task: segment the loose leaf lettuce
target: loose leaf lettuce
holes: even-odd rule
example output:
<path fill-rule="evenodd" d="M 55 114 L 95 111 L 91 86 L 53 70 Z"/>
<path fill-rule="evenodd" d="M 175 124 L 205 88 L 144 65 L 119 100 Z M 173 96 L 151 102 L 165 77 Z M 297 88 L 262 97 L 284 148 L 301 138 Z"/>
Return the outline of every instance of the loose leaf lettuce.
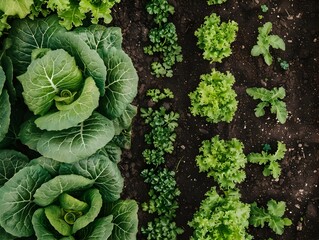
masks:
<path fill-rule="evenodd" d="M 19 18 L 23 18 L 27 16 L 31 11 L 31 5 L 33 4 L 33 0 L 14 0 L 10 1 L 6 0 L 0 0 L 0 9 L 5 15 L 9 16 L 13 16 L 17 15 Z"/>

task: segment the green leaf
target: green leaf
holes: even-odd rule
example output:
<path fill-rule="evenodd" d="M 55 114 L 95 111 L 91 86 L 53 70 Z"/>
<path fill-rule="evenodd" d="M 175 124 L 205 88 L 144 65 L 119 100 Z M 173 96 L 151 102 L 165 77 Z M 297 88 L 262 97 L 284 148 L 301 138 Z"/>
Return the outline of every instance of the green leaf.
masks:
<path fill-rule="evenodd" d="M 127 129 L 131 126 L 133 118 L 137 113 L 137 107 L 130 104 L 129 104 L 121 116 L 113 120 L 114 125 L 115 129 L 115 135 L 119 135 L 123 129 Z"/>
<path fill-rule="evenodd" d="M 86 211 L 89 207 L 89 206 L 86 202 L 78 200 L 78 199 L 66 193 L 62 193 L 59 197 L 60 207 L 66 210 L 72 210 L 77 212 L 81 212 Z"/>
<path fill-rule="evenodd" d="M 27 146 L 31 149 L 37 151 L 37 145 L 39 141 L 41 138 L 43 131 L 36 127 L 34 120 L 36 119 L 32 118 L 22 124 L 21 127 L 19 134 L 19 138 L 22 143 Z"/>
<path fill-rule="evenodd" d="M 260 88 L 255 87 L 251 88 L 247 88 L 246 90 L 246 93 L 250 96 L 255 100 L 259 99 L 263 101 L 269 101 L 271 100 L 271 96 L 269 96 L 270 94 L 269 95 L 269 90 L 268 90 L 264 88 Z"/>
<path fill-rule="evenodd" d="M 51 205 L 46 207 L 45 206 L 44 211 L 45 215 L 49 221 L 51 226 L 58 232 L 63 236 L 70 236 L 71 234 L 72 227 L 64 221 L 63 211 L 59 206 L 53 205 Z"/>
<path fill-rule="evenodd" d="M 104 200 L 107 201 L 112 202 L 120 198 L 120 195 L 123 189 L 124 180 L 123 179 L 116 163 L 112 162 L 107 155 L 97 153 L 92 156 L 76 163 L 70 164 L 63 164 L 60 170 L 60 174 L 75 174 L 83 176 L 89 179 L 94 180 L 94 187 L 98 188 Z"/>
<path fill-rule="evenodd" d="M 267 206 L 268 212 L 272 215 L 279 217 L 282 217 L 284 214 L 286 206 L 286 203 L 282 201 L 278 202 L 274 201 L 276 200 L 270 199 L 272 200 L 268 201 Z"/>
<path fill-rule="evenodd" d="M 3 90 L 1 95 L 0 96 L 0 142 L 3 140 L 8 132 L 10 123 L 11 107 L 9 99 L 9 96 L 6 90 Z"/>
<path fill-rule="evenodd" d="M 53 159 L 57 161 L 70 163 L 78 161 L 87 157 L 95 153 L 99 149 L 105 146 L 114 136 L 114 128 L 112 122 L 97 112 L 93 112 L 92 116 L 77 126 L 66 130 L 58 131 L 43 131 L 42 135 L 37 144 L 37 150 L 44 156 Z"/>
<path fill-rule="evenodd" d="M 103 154 L 108 157 L 111 161 L 115 163 L 119 163 L 121 160 L 121 156 L 122 152 L 121 148 L 114 143 L 110 142 L 103 148 L 98 151 L 97 154 Z"/>
<path fill-rule="evenodd" d="M 278 49 L 285 50 L 285 44 L 283 40 L 283 39 L 276 35 L 270 35 L 269 38 L 269 43 L 273 48 Z"/>
<path fill-rule="evenodd" d="M 269 220 L 269 216 L 267 212 L 266 212 L 264 208 L 260 208 L 258 207 L 256 202 L 250 204 L 251 212 L 249 220 L 250 224 L 254 226 L 255 227 L 259 227 L 259 226 L 263 228 L 266 222 L 267 223 Z"/>
<path fill-rule="evenodd" d="M 104 51 L 102 58 L 104 62 L 107 69 L 107 75 L 105 89 L 105 96 L 101 98 L 100 105 L 100 112 L 107 117 L 112 120 L 118 117 L 120 117 L 128 106 L 133 100 L 137 93 L 138 76 L 136 71 L 130 58 L 124 51 L 113 48 L 112 49 Z"/>
<path fill-rule="evenodd" d="M 54 97 L 59 94 L 61 90 L 67 89 L 72 92 L 80 89 L 82 82 L 82 74 L 80 70 L 76 65 L 75 59 L 65 51 L 61 49 L 59 50 L 51 51 L 41 58 L 31 62 L 26 73 L 17 77 L 23 87 L 23 93 L 24 99 L 30 110 L 37 114 L 44 115 L 51 108 L 54 103 Z"/>
<path fill-rule="evenodd" d="M 4 71 L 2 67 L 0 65 L 0 96 L 2 93 L 2 89 L 3 91 L 4 84 L 6 80 L 6 76 Z"/>
<path fill-rule="evenodd" d="M 41 166 L 50 173 L 51 176 L 55 176 L 59 174 L 59 170 L 60 166 L 61 163 L 52 159 L 48 158 L 42 156 L 42 157 L 37 158 L 30 161 L 28 165 L 39 165 Z"/>
<path fill-rule="evenodd" d="M 102 240 L 109 239 L 113 229 L 113 225 L 112 221 L 113 217 L 112 215 L 109 216 L 96 219 L 95 221 L 88 225 L 88 227 L 82 229 L 77 232 L 77 239 L 82 240 Z"/>
<path fill-rule="evenodd" d="M 49 43 L 49 47 L 53 49 L 63 49 L 69 53 L 69 54 L 75 58 L 77 64 L 84 73 L 85 78 L 92 76 L 91 77 L 96 81 L 96 85 L 99 89 L 101 96 L 103 96 L 105 92 L 105 80 L 107 76 L 106 68 L 101 58 L 95 50 L 90 49 L 88 45 L 77 36 L 69 32 L 70 33 L 57 33 L 51 38 Z"/>
<path fill-rule="evenodd" d="M 31 11 L 31 7 L 33 3 L 33 0 L 14 0 L 10 1 L 4 0 L 0 0 L 0 9 L 5 15 L 10 16 L 16 16 L 16 15 L 21 19 L 26 17 Z"/>
<path fill-rule="evenodd" d="M 48 172 L 40 166 L 31 166 L 29 167 L 25 167 L 22 169 L 6 182 L 3 187 L 0 188 L 0 209 L 3 209 L 0 213 L 0 223 L 3 228 L 9 233 L 15 236 L 20 237 L 27 237 L 32 236 L 34 232 L 31 221 L 32 215 L 31 213 L 35 210 L 36 206 L 33 200 L 33 196 L 35 192 L 40 186 L 51 178 Z"/>
<path fill-rule="evenodd" d="M 39 208 L 41 209 L 37 209 L 32 216 L 32 223 L 37 239 L 53 240 L 57 240 L 52 232 L 50 228 L 51 226 L 46 216 L 43 208 Z"/>
<path fill-rule="evenodd" d="M 103 56 L 103 52 L 107 52 L 107 51 L 112 49 L 113 48 L 119 49 L 119 51 L 122 47 L 122 38 L 121 29 L 117 27 L 110 27 L 106 28 L 105 26 L 99 25 L 92 25 L 88 27 L 84 27 L 76 28 L 72 33 L 77 35 L 79 37 L 92 49 L 98 52 L 101 57 Z"/>
<path fill-rule="evenodd" d="M 277 120 L 282 124 L 284 124 L 286 121 L 288 116 L 288 112 L 286 107 L 286 103 L 278 100 L 273 102 L 271 108 L 271 113 L 275 113 L 276 115 Z"/>
<path fill-rule="evenodd" d="M 266 22 L 263 26 L 258 28 L 259 33 L 263 35 L 267 35 L 271 32 L 272 28 L 272 23 L 270 22 Z"/>
<path fill-rule="evenodd" d="M 116 2 L 119 2 L 119 0 L 105 1 L 100 1 L 96 2 L 89 0 L 81 0 L 80 4 L 79 5 L 80 11 L 86 13 L 90 12 L 91 16 L 92 16 L 91 21 L 93 24 L 97 24 L 99 20 L 99 19 L 103 19 L 103 22 L 107 24 L 111 22 L 112 18 L 111 13 L 111 9 Z"/>
<path fill-rule="evenodd" d="M 17 96 L 15 87 L 13 83 L 13 67 L 12 63 L 11 58 L 5 55 L 3 55 L 1 59 L 1 64 L 5 73 L 6 76 L 5 85 L 8 91 L 10 98 L 10 100 L 13 104 L 16 100 L 16 98 Z"/>
<path fill-rule="evenodd" d="M 70 4 L 68 8 L 62 9 L 63 10 L 57 12 L 59 16 L 62 20 L 59 21 L 60 24 L 68 30 L 70 30 L 73 26 L 78 27 L 82 25 L 82 19 L 83 21 L 86 17 L 85 13 L 81 12 L 80 8 L 79 10 L 78 2 L 76 1 L 68 1 Z M 51 1 L 53 0 L 48 0 Z"/>
<path fill-rule="evenodd" d="M 89 209 L 84 215 L 80 217 L 75 221 L 73 226 L 72 229 L 72 234 L 76 233 L 79 230 L 85 227 L 89 224 L 94 221 L 100 212 L 103 203 L 101 195 L 97 189 L 89 189 L 84 193 L 83 200 L 84 201 L 89 205 Z"/>
<path fill-rule="evenodd" d="M 12 235 L 8 233 L 0 226 L 0 232 L 1 240 L 13 240 L 18 239 Z"/>
<path fill-rule="evenodd" d="M 94 184 L 94 180 L 89 179 L 82 176 L 71 174 L 69 175 L 61 175 L 57 176 L 41 185 L 36 191 L 34 195 L 34 202 L 39 205 L 42 206 L 47 206 L 57 200 L 60 195 L 65 192 L 79 191 L 82 190 L 89 188 Z"/>
<path fill-rule="evenodd" d="M 27 165 L 29 161 L 28 157 L 21 153 L 14 150 L 0 150 L 0 187 L 2 186 L 21 169 Z"/>
<path fill-rule="evenodd" d="M 256 45 L 254 45 L 251 51 L 251 55 L 254 56 L 258 56 L 262 54 L 262 50 L 261 50 L 260 46 Z"/>
<path fill-rule="evenodd" d="M 269 103 L 267 102 L 260 102 L 254 110 L 255 111 L 255 115 L 256 117 L 260 117 L 265 115 L 265 111 L 264 108 L 269 106 Z"/>
<path fill-rule="evenodd" d="M 109 240 L 136 240 L 136 236 L 138 229 L 138 220 L 137 215 L 138 207 L 137 203 L 133 200 L 120 200 L 115 202 L 106 204 L 106 215 L 113 215 L 113 221 L 114 226 L 112 234 Z"/>
<path fill-rule="evenodd" d="M 57 112 L 45 114 L 44 116 L 40 117 L 35 120 L 35 124 L 41 129 L 52 131 L 57 131 L 70 128 L 75 126 L 90 117 L 95 108 L 97 108 L 99 100 L 99 91 L 95 84 L 95 81 L 90 77 L 85 80 L 81 95 L 72 103 L 67 105 L 67 104 L 60 106 Z"/>
<path fill-rule="evenodd" d="M 30 20 L 31 19 L 15 20 L 12 24 L 12 29 L 9 34 L 12 41 L 12 47 L 7 51 L 8 55 L 12 60 L 14 66 L 14 70 L 17 75 L 25 73 L 27 69 L 31 62 L 31 57 L 33 49 L 42 48 L 48 48 L 52 36 L 59 32 L 67 32 L 58 22 L 58 18 L 54 14 L 44 19 Z"/>

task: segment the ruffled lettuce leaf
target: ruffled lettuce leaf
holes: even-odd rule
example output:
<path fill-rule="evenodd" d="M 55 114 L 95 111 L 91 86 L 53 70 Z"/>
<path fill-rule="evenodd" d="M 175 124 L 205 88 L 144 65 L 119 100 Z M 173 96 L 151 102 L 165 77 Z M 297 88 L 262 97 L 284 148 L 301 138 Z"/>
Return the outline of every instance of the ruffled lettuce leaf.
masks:
<path fill-rule="evenodd" d="M 32 236 L 34 232 L 31 221 L 32 215 L 31 213 L 36 209 L 36 205 L 33 201 L 33 195 L 38 188 L 45 182 L 51 178 L 50 174 L 40 166 L 38 165 L 36 166 L 24 167 L 10 179 L 0 189 L 0 207 L 2 210 L 0 213 L 0 224 L 5 230 L 7 232 L 17 237 L 27 237 Z"/>
<path fill-rule="evenodd" d="M 11 1 L 5 0 L 0 0 L 0 9 L 5 15 L 10 16 L 17 16 L 22 19 L 23 18 L 27 16 L 31 11 L 31 5 L 33 4 L 33 0 L 15 0 Z"/>

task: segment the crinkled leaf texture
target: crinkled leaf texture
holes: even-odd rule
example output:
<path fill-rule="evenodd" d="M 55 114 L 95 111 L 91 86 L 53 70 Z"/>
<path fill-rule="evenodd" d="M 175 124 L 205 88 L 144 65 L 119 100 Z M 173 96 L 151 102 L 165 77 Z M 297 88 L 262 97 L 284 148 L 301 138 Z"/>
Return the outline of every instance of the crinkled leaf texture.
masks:
<path fill-rule="evenodd" d="M 76 163 L 70 164 L 62 164 L 60 170 L 60 174 L 75 174 L 83 176 L 89 179 L 94 180 L 94 187 L 98 188 L 103 197 L 104 201 L 112 202 L 120 198 L 121 193 L 123 188 L 124 180 L 118 167 L 116 163 L 112 162 L 109 158 L 108 155 L 104 155 L 101 151 L 86 159 L 82 160 Z"/>
<path fill-rule="evenodd" d="M 17 15 L 21 19 L 27 16 L 31 11 L 31 7 L 34 1 L 32 0 L 9 0 L 11 1 L 5 0 L 0 0 L 0 9 L 5 15 L 9 16 L 13 16 Z"/>
<path fill-rule="evenodd" d="M 2 186 L 21 169 L 27 165 L 29 161 L 28 157 L 21 153 L 14 150 L 0 150 L 0 187 Z"/>
<path fill-rule="evenodd" d="M 24 89 L 23 94 L 24 99 L 30 110 L 34 112 L 34 114 L 44 115 L 48 112 L 54 103 L 54 97 L 60 93 L 60 91 L 66 89 L 72 92 L 79 91 L 82 83 L 82 72 L 76 65 L 75 59 L 64 50 L 60 49 L 53 51 L 49 51 L 46 55 L 31 62 L 25 74 L 19 76 L 18 79 L 21 83 Z"/>
<path fill-rule="evenodd" d="M 32 166 L 28 167 L 25 167 L 22 169 L 4 184 L 4 186 L 0 188 L 0 209 L 2 209 L 0 213 L 0 225 L 9 233 L 15 236 L 20 237 L 28 237 L 33 235 L 34 231 L 32 227 L 32 221 L 31 223 L 32 214 L 36 207 L 36 205 L 33 201 L 33 195 L 38 188 L 45 182 L 51 178 L 50 174 L 46 171 L 40 166 Z"/>
<path fill-rule="evenodd" d="M 39 152 L 45 157 L 51 158 L 57 161 L 69 163 L 81 160 L 90 156 L 102 148 L 109 142 L 111 141 L 114 135 L 114 127 L 112 122 L 97 112 L 93 112 L 92 116 L 77 126 L 72 128 L 60 131 L 47 131 L 38 129 L 32 121 L 29 121 L 24 124 L 19 135 L 22 143 Z M 29 133 L 37 139 L 31 140 L 28 138 L 30 137 Z"/>
<path fill-rule="evenodd" d="M 136 240 L 136 236 L 138 229 L 138 220 L 137 215 L 138 207 L 137 203 L 133 200 L 118 200 L 118 201 L 106 204 L 106 208 L 105 211 L 106 215 L 113 215 L 113 221 L 114 226 L 110 240 Z"/>

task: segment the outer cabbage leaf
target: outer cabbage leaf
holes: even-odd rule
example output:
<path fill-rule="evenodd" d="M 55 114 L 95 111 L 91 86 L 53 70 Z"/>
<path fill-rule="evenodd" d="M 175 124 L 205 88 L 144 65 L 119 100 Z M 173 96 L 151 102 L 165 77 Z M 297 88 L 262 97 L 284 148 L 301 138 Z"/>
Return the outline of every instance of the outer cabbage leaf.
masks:
<path fill-rule="evenodd" d="M 51 37 L 58 32 L 67 32 L 63 27 L 59 25 L 57 16 L 53 15 L 44 19 L 38 19 L 35 21 L 28 19 L 18 20 L 14 21 L 12 25 L 12 29 L 9 34 L 12 41 L 12 47 L 8 50 L 8 54 L 11 58 L 14 66 L 14 70 L 17 75 L 23 74 L 27 69 L 31 62 L 31 55 L 33 50 L 39 48 L 49 48 L 49 41 L 51 41 Z"/>
<path fill-rule="evenodd" d="M 0 142 L 4 139 L 9 129 L 10 122 L 11 108 L 10 102 L 9 100 L 9 96 L 6 90 L 4 90 L 0 96 Z"/>
<path fill-rule="evenodd" d="M 41 166 L 50 173 L 51 176 L 57 176 L 59 174 L 59 170 L 61 163 L 52 159 L 48 158 L 42 156 L 42 157 L 37 158 L 30 161 L 29 164 L 30 165 L 39 165 Z"/>
<path fill-rule="evenodd" d="M 120 195 L 123 189 L 123 185 L 124 181 L 118 168 L 117 164 L 113 162 L 106 156 L 100 153 L 97 153 L 87 159 L 84 159 L 76 163 L 70 164 L 62 164 L 60 170 L 60 174 L 76 174 L 94 180 L 94 186 L 99 189 L 102 196 L 105 201 L 112 202 L 120 198 Z"/>
<path fill-rule="evenodd" d="M 114 227 L 110 240 L 136 240 L 136 236 L 138 229 L 138 220 L 137 215 L 138 207 L 137 203 L 133 200 L 120 200 L 106 205 L 106 215 L 113 215 L 113 219 Z"/>
<path fill-rule="evenodd" d="M 91 117 L 86 120 L 77 126 L 72 128 L 60 131 L 43 131 L 41 137 L 37 143 L 37 151 L 46 157 L 51 158 L 57 161 L 70 163 L 75 162 L 88 157 L 93 154 L 99 149 L 105 146 L 109 142 L 110 142 L 114 135 L 114 127 L 112 122 L 97 112 L 94 112 Z"/>
<path fill-rule="evenodd" d="M 19 138 L 22 143 L 27 146 L 31 149 L 37 151 L 37 145 L 43 133 L 43 131 L 36 127 L 36 126 L 34 122 L 34 118 L 32 118 L 22 124 L 21 127 L 19 134 Z"/>
<path fill-rule="evenodd" d="M 16 92 L 15 87 L 13 83 L 13 67 L 12 63 L 11 58 L 10 58 L 4 54 L 1 59 L 1 64 L 5 73 L 6 77 L 5 85 L 8 91 L 10 98 L 11 102 L 14 102 L 16 99 Z"/>
<path fill-rule="evenodd" d="M 137 113 L 137 107 L 130 104 L 129 104 L 125 110 L 120 117 L 117 118 L 113 121 L 115 129 L 115 135 L 119 135 L 123 129 L 127 129 L 131 126 L 133 118 Z"/>
<path fill-rule="evenodd" d="M 112 232 L 114 224 L 112 222 L 113 217 L 111 214 L 110 216 L 97 219 L 87 227 L 83 229 L 80 230 L 77 235 L 79 236 L 79 240 L 104 240 L 109 239 L 110 236 Z"/>
<path fill-rule="evenodd" d="M 131 60 L 129 56 L 123 51 L 113 48 L 103 52 L 103 59 L 107 69 L 107 74 L 105 90 L 105 96 L 101 98 L 100 105 L 100 112 L 110 119 L 112 120 L 116 118 L 121 116 L 127 107 L 133 100 L 137 93 L 138 76 Z"/>
<path fill-rule="evenodd" d="M 105 52 L 111 49 L 112 48 L 121 49 L 122 47 L 122 38 L 121 29 L 117 27 L 110 27 L 106 28 L 105 26 L 99 25 L 92 25 L 88 27 L 86 27 L 76 28 L 72 33 L 76 34 L 79 37 L 92 49 L 98 52 L 100 56 L 103 56 L 103 52 Z"/>
<path fill-rule="evenodd" d="M 80 70 L 76 65 L 75 59 L 65 51 L 61 49 L 53 51 L 50 51 L 42 57 L 31 62 L 26 73 L 17 77 L 23 86 L 24 91 L 23 94 L 24 99 L 30 110 L 36 114 L 44 115 L 51 107 L 54 103 L 54 97 L 62 90 L 66 89 L 72 92 L 77 91 L 80 89 L 82 82 L 82 74 Z"/>
<path fill-rule="evenodd" d="M 89 188 L 93 185 L 94 181 L 94 180 L 89 179 L 82 176 L 71 174 L 69 175 L 65 175 L 57 176 L 50 180 L 44 183 L 37 189 L 36 190 L 34 196 L 34 202 L 37 204 L 41 206 L 47 206 L 57 200 L 59 196 L 60 195 L 65 192 L 79 191 L 85 189 Z"/>
<path fill-rule="evenodd" d="M 53 49 L 63 49 L 67 51 L 70 55 L 74 57 L 76 61 L 78 66 L 84 71 L 84 76 L 87 77 L 91 76 L 95 80 L 96 84 L 99 89 L 102 97 L 104 95 L 105 91 L 106 68 L 102 60 L 96 51 L 90 49 L 88 45 L 78 37 L 71 33 L 56 33 L 50 40 L 49 47 Z"/>
<path fill-rule="evenodd" d="M 9 233 L 15 236 L 20 237 L 29 237 L 34 233 L 31 222 L 32 214 L 36 206 L 33 200 L 33 195 L 38 188 L 45 182 L 50 179 L 49 173 L 40 166 L 32 166 L 28 167 L 25 167 L 17 173 L 0 188 L 0 209 L 3 209 L 0 213 L 0 223 L 3 228 Z"/>
<path fill-rule="evenodd" d="M 21 19 L 26 17 L 31 11 L 31 5 L 33 4 L 33 0 L 10 0 L 12 1 L 4 0 L 0 0 L 0 9 L 5 15 L 10 16 L 14 16 L 18 15 Z"/>
<path fill-rule="evenodd" d="M 66 129 L 75 126 L 90 117 L 94 109 L 97 108 L 99 100 L 99 91 L 95 84 L 95 81 L 90 77 L 86 79 L 81 95 L 73 103 L 66 105 L 62 105 L 57 112 L 49 113 L 35 120 L 35 124 L 41 129 L 45 129 L 50 131 L 54 131 Z"/>
<path fill-rule="evenodd" d="M 10 178 L 14 176 L 14 174 L 27 165 L 29 161 L 28 157 L 21 153 L 14 150 L 0 150 L 0 187 L 4 185 Z"/>
<path fill-rule="evenodd" d="M 17 238 L 12 235 L 8 233 L 0 226 L 0 232 L 1 240 L 14 240 Z"/>
<path fill-rule="evenodd" d="M 121 156 L 122 152 L 121 148 L 114 143 L 112 142 L 110 142 L 103 148 L 98 151 L 97 154 L 102 154 L 108 157 L 111 161 L 115 163 L 119 163 L 121 160 Z"/>
<path fill-rule="evenodd" d="M 4 84 L 6 80 L 6 76 L 4 71 L 1 65 L 0 68 L 0 96 L 2 93 L 2 89 L 3 91 Z"/>

